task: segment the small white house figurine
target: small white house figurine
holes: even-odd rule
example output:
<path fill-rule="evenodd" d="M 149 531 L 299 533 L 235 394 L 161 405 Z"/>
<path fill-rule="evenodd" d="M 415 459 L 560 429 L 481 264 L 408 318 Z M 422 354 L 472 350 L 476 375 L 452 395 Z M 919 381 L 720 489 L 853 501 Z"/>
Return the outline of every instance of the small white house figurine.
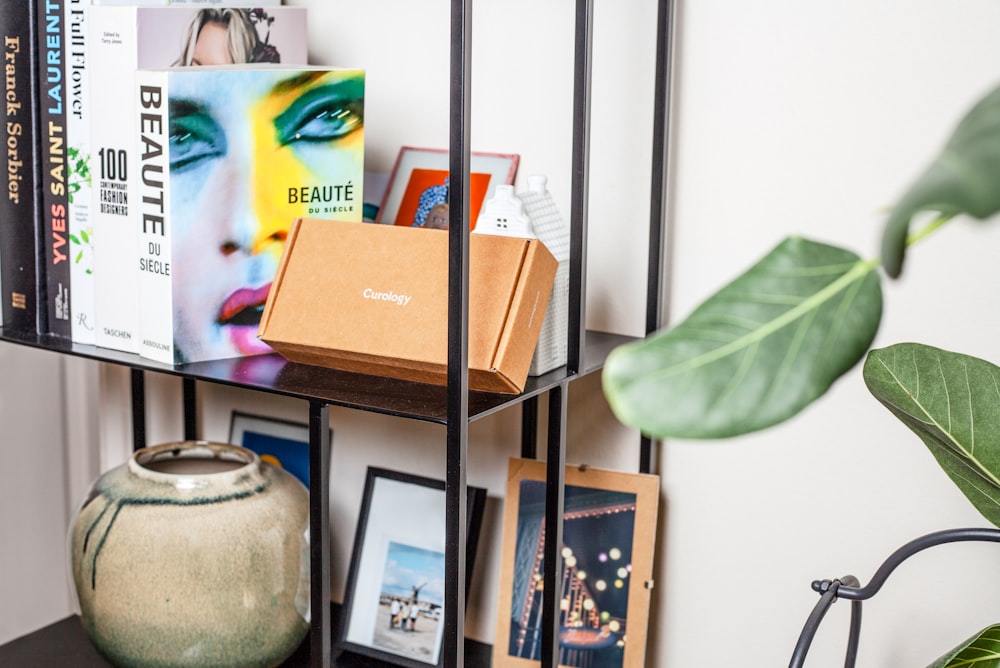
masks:
<path fill-rule="evenodd" d="M 536 236 L 533 231 L 532 222 L 527 213 L 521 200 L 516 194 L 512 185 L 502 184 L 496 186 L 493 197 L 485 202 L 476 224 L 475 231 L 480 233 L 525 238 L 532 238 Z"/>

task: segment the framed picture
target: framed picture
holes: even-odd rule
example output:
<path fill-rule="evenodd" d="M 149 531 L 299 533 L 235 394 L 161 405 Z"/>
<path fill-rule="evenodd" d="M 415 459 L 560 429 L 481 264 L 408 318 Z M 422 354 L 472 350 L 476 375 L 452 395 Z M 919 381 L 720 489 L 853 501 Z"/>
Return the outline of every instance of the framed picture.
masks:
<path fill-rule="evenodd" d="M 339 646 L 344 651 L 382 660 L 389 664 L 412 667 L 443 666 L 442 645 L 445 574 L 446 514 L 445 482 L 369 466 L 345 592 Z M 467 520 L 466 589 L 471 575 L 486 496 L 486 489 L 468 487 Z"/>
<path fill-rule="evenodd" d="M 400 151 L 376 217 L 377 223 L 444 229 L 448 226 L 447 198 L 449 166 L 447 150 L 403 146 Z M 470 229 L 474 228 L 484 202 L 491 197 L 497 184 L 513 184 L 519 160 L 519 155 L 473 152 L 470 156 Z"/>
<path fill-rule="evenodd" d="M 565 471 L 562 582 L 560 598 L 559 666 L 599 668 L 643 668 L 644 663 L 652 580 L 652 569 L 659 490 L 658 476 L 568 466 Z M 496 635 L 494 640 L 492 666 L 498 668 L 540 665 L 542 631 L 543 555 L 546 463 L 534 460 L 512 459 L 509 466 L 504 519 Z"/>
<path fill-rule="evenodd" d="M 229 442 L 254 451 L 262 460 L 285 469 L 297 478 L 308 488 L 309 484 L 309 430 L 307 424 L 248 414 L 234 411 L 231 418 Z"/>

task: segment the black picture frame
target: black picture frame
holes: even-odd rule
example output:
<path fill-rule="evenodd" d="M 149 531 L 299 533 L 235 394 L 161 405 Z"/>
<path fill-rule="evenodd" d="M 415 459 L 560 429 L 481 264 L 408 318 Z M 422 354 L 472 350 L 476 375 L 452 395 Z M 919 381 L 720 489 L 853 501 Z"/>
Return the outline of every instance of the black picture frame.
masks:
<path fill-rule="evenodd" d="M 445 567 L 444 563 L 446 507 L 444 481 L 377 467 L 368 467 L 360 514 L 346 583 L 338 636 L 338 648 L 344 653 L 371 657 L 387 664 L 418 668 L 443 665 L 442 643 Z M 469 486 L 467 494 L 466 591 L 469 587 L 487 494 L 486 489 Z M 412 623 L 392 621 L 392 601 L 403 602 L 411 600 L 416 596 L 418 611 Z"/>

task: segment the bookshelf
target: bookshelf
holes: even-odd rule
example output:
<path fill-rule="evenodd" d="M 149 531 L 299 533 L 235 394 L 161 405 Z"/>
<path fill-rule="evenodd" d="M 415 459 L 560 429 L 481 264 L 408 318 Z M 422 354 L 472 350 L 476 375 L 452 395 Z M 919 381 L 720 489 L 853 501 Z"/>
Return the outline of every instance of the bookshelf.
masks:
<path fill-rule="evenodd" d="M 447 535 L 443 666 L 489 666 L 490 647 L 464 638 L 466 483 L 469 423 L 494 413 L 520 407 L 522 421 L 521 456 L 539 458 L 538 398 L 547 396 L 549 412 L 543 446 L 547 464 L 545 580 L 558 583 L 561 573 L 558 547 L 561 542 L 568 388 L 572 381 L 600 370 L 609 352 L 630 337 L 585 330 L 587 229 L 593 0 L 575 0 L 575 20 L 572 164 L 569 356 L 567 365 L 541 376 L 530 377 L 523 392 L 515 396 L 469 391 L 467 376 L 468 342 L 468 208 L 470 139 L 471 0 L 450 0 L 449 209 L 449 349 L 447 386 L 435 386 L 295 364 L 273 364 L 273 356 L 170 365 L 59 338 L 0 331 L 2 341 L 125 366 L 131 370 L 133 439 L 136 448 L 145 446 L 144 378 L 147 373 L 174 375 L 183 379 L 185 438 L 196 438 L 195 401 L 198 383 L 216 383 L 305 400 L 309 404 L 312 607 L 311 632 L 288 666 L 375 665 L 334 655 L 333 642 L 338 609 L 329 600 L 330 574 L 329 475 L 330 452 L 328 407 L 335 406 L 444 425 L 446 429 L 446 477 Z M 646 307 L 646 332 L 660 325 L 664 264 L 662 253 L 666 215 L 667 120 L 672 20 L 672 0 L 658 0 L 657 46 Z M 106 666 L 72 616 L 0 647 L 0 666 L 56 665 Z M 543 607 L 542 667 L 558 665 L 558 587 L 547 587 Z M 638 471 L 650 471 L 653 443 L 643 439 Z"/>

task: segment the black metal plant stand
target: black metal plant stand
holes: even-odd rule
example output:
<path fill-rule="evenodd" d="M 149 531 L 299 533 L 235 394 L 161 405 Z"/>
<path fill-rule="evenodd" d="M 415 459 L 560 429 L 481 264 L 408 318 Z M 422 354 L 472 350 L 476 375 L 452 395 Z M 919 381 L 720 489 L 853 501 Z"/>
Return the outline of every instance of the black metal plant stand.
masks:
<path fill-rule="evenodd" d="M 1000 529 L 986 528 L 946 530 L 925 535 L 904 545 L 891 554 L 875 573 L 868 585 L 862 587 L 854 576 L 848 575 L 839 579 L 814 581 L 811 587 L 820 594 L 820 598 L 806 622 L 798 640 L 788 668 L 802 668 L 812 641 L 825 614 L 838 598 L 851 600 L 851 616 L 845 668 L 855 668 L 860 629 L 862 601 L 869 599 L 879 591 L 891 573 L 904 561 L 915 554 L 928 548 L 945 543 L 977 541 L 1000 542 Z"/>

